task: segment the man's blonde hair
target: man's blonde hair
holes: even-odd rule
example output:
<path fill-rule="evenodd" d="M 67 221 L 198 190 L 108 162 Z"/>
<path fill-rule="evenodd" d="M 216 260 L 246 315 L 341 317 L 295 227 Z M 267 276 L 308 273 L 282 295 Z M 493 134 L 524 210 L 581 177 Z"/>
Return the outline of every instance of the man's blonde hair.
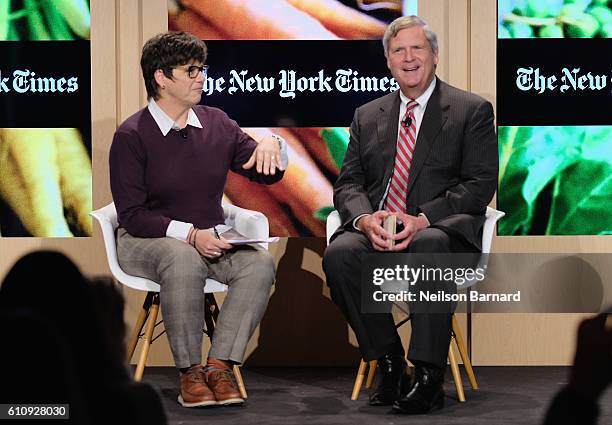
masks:
<path fill-rule="evenodd" d="M 438 54 L 438 42 L 436 33 L 428 26 L 426 22 L 417 16 L 413 15 L 409 16 L 405 16 L 395 19 L 387 28 L 382 40 L 384 49 L 385 57 L 388 53 L 389 43 L 390 39 L 396 36 L 400 30 L 416 26 L 423 28 L 426 37 L 434 54 Z"/>

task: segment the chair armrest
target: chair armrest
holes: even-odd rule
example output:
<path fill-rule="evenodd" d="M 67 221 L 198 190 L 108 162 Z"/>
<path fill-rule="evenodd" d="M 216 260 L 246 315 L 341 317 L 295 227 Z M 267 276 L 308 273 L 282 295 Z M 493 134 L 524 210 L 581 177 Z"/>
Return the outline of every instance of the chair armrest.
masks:
<path fill-rule="evenodd" d="M 267 217 L 263 214 L 259 212 L 242 208 L 228 204 L 223 204 L 225 223 L 235 229 L 236 231 L 249 238 L 265 238 L 269 237 L 269 223 Z"/>
<path fill-rule="evenodd" d="M 334 210 L 328 216 L 326 222 L 326 237 L 328 246 L 331 237 L 342 224 L 338 211 Z"/>
<path fill-rule="evenodd" d="M 488 254 L 490 251 L 493 235 L 495 223 L 501 218 L 505 215 L 505 213 L 490 207 L 487 207 L 486 214 L 486 219 L 483 227 L 482 250 L 483 254 Z"/>
<path fill-rule="evenodd" d="M 114 203 L 112 203 L 98 210 L 92 211 L 89 215 L 96 219 L 100 226 L 102 233 L 108 262 L 111 273 L 115 276 L 119 275 L 123 273 L 118 264 L 118 261 L 116 249 L 115 230 L 118 226 L 117 220 L 117 216 Z"/>
<path fill-rule="evenodd" d="M 496 222 L 506 214 L 488 206 L 485 215 L 486 219 L 483 227 L 482 248 L 482 253 L 476 266 L 478 268 L 486 270 L 488 263 L 492 241 L 494 228 Z M 463 284 L 457 284 L 458 288 L 469 287 L 480 282 L 475 278 L 470 280 L 466 280 Z"/>

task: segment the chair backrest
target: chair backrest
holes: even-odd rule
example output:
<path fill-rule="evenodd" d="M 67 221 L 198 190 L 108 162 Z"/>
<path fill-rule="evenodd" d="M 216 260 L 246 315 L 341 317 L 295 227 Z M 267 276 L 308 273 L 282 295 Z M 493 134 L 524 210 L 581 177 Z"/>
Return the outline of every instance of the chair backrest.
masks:
<path fill-rule="evenodd" d="M 337 210 L 333 210 L 328 216 L 326 222 L 326 234 L 327 244 L 329 245 L 331 237 L 335 232 L 341 225 L 341 219 L 339 214 Z"/>
<path fill-rule="evenodd" d="M 486 219 L 483 228 L 483 233 L 481 245 L 482 245 L 482 254 L 479 259 L 478 263 L 476 267 L 486 272 L 489 258 L 495 224 L 499 219 L 505 215 L 505 213 L 488 206 L 485 215 Z M 481 282 L 476 276 L 472 279 L 467 279 L 457 284 L 458 287 L 463 288 L 468 288 Z"/>
<path fill-rule="evenodd" d="M 101 227 L 108 263 L 112 274 L 118 281 L 127 286 L 138 290 L 159 292 L 160 288 L 157 283 L 145 278 L 129 275 L 122 270 L 119 264 L 117 256 L 116 241 L 115 232 L 118 226 L 117 214 L 114 203 L 110 203 L 104 207 L 89 214 L 96 219 Z"/>
<path fill-rule="evenodd" d="M 159 284 L 151 280 L 141 277 L 130 275 L 124 272 L 121 268 L 118 261 L 117 255 L 115 231 L 118 226 L 117 213 L 113 202 L 108 205 L 89 214 L 96 219 L 100 225 L 102 231 L 108 263 L 112 274 L 118 281 L 127 286 L 137 290 L 159 292 L 160 288 Z M 227 286 L 213 279 L 206 279 L 205 292 L 223 292 L 227 290 Z"/>

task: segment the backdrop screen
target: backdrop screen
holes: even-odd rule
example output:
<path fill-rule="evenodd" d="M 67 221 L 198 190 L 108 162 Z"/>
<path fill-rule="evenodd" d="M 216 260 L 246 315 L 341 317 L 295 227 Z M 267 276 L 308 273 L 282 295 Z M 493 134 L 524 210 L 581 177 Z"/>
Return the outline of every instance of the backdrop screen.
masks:
<path fill-rule="evenodd" d="M 612 64 L 610 55 L 602 53 L 612 51 L 612 2 L 605 0 L 498 0 L 497 81 L 497 113 L 500 167 L 497 205 L 507 215 L 499 222 L 498 235 L 606 235 L 612 232 L 612 115 L 610 109 L 612 98 Z"/>
<path fill-rule="evenodd" d="M 92 208 L 91 144 L 90 24 L 89 2 L 84 0 L 49 1 L 45 0 L 0 0 L 0 233 L 1 237 L 14 236 L 60 237 L 77 236 L 91 236 L 92 224 L 88 214 Z"/>
<path fill-rule="evenodd" d="M 399 16 L 417 14 L 417 0 L 382 1 L 330 0 L 322 1 L 273 0 L 263 1 L 234 0 L 169 2 L 169 28 L 191 32 L 207 42 L 208 50 L 208 77 L 201 103 L 221 108 L 256 140 L 273 132 L 285 138 L 289 146 L 290 164 L 281 182 L 270 186 L 257 185 L 231 172 L 225 190 L 225 201 L 246 208 L 263 212 L 270 221 L 271 234 L 279 236 L 325 236 L 325 218 L 333 208 L 333 189 L 349 140 L 348 129 L 356 107 L 399 88 L 386 67 L 381 40 L 388 23 Z"/>

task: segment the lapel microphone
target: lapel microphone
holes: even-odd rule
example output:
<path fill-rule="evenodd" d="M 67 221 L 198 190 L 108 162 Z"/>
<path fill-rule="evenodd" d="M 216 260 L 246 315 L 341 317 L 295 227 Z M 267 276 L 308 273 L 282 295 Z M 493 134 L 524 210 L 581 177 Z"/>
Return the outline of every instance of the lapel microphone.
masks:
<path fill-rule="evenodd" d="M 183 139 L 187 139 L 188 135 L 188 133 L 186 128 L 181 128 L 183 129 L 179 129 L 178 131 L 180 135 Z"/>
<path fill-rule="evenodd" d="M 410 127 L 412 123 L 412 120 L 410 116 L 406 116 L 402 122 L 405 127 Z"/>

